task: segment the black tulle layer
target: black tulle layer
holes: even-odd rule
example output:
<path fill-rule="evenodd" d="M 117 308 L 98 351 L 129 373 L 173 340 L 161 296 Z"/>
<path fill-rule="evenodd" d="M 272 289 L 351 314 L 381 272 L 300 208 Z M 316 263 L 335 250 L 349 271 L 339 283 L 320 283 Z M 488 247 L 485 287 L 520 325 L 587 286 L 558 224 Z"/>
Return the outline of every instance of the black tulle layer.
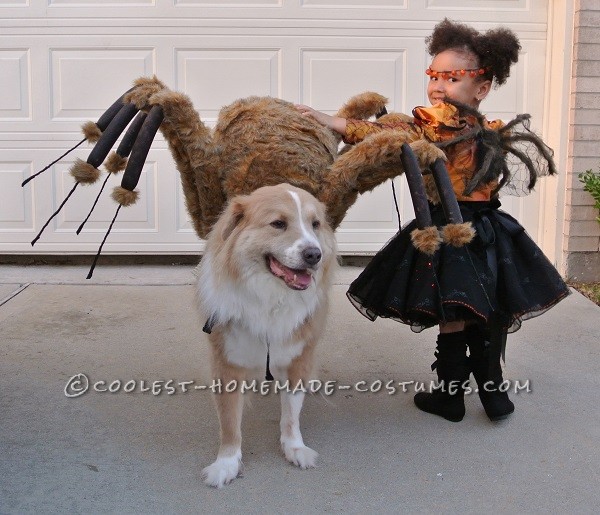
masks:
<path fill-rule="evenodd" d="M 521 321 L 543 313 L 569 294 L 569 289 L 557 271 L 517 221 L 511 216 L 497 209 L 501 203 L 496 200 L 491 202 L 464 202 L 460 204 L 464 221 L 471 221 L 477 232 L 475 239 L 468 245 L 458 248 L 445 244 L 431 257 L 421 253 L 411 244 L 410 233 L 416 226 L 414 221 L 406 226 L 376 254 L 360 276 L 351 284 L 347 294 L 350 300 L 363 315 L 372 320 L 378 317 L 390 318 L 409 325 L 416 331 L 445 322 L 461 320 L 474 320 L 480 323 L 487 323 L 493 315 L 500 318 L 506 330 L 511 333 L 520 327 Z M 445 222 L 441 208 L 431 206 L 433 223 L 441 227 Z"/>

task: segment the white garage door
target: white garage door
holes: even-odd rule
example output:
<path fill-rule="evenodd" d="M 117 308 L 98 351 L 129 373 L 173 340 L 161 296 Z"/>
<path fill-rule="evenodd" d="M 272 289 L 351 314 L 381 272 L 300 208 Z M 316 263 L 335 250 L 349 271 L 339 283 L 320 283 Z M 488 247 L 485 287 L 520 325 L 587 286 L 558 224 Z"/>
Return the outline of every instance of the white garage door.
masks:
<path fill-rule="evenodd" d="M 73 185 L 68 169 L 75 157 L 86 158 L 90 148 L 80 148 L 22 189 L 20 183 L 81 139 L 79 128 L 83 120 L 95 120 L 138 76 L 155 74 L 171 87 L 189 93 L 206 124 L 213 124 L 220 108 L 237 98 L 252 95 L 269 95 L 308 104 L 327 112 L 335 112 L 350 96 L 371 89 L 390 98 L 389 110 L 410 113 L 413 106 L 426 104 L 424 71 L 429 62 L 423 40 L 444 16 L 470 23 L 483 30 L 504 23 L 519 33 L 523 49 L 520 61 L 506 85 L 492 93 L 481 109 L 491 118 L 509 119 L 520 112 L 532 113 L 536 130 L 543 126 L 544 83 L 547 18 L 546 0 L 183 0 L 0 0 L 0 253 L 94 253 L 115 211 L 115 204 L 105 194 L 82 234 L 74 235 L 101 185 L 80 187 L 33 248 L 30 242 Z M 180 254 L 203 249 L 188 221 L 175 167 L 162 139 L 152 149 L 140 183 L 141 198 L 135 206 L 122 211 L 105 248 L 106 253 L 155 253 Z M 338 231 L 340 252 L 347 254 L 375 253 L 395 232 L 398 224 L 389 182 L 359 199 Z M 535 239 L 540 234 L 539 205 L 535 197 L 527 200 L 509 199 L 504 205 L 521 220 Z M 404 179 L 396 179 L 402 221 L 413 216 Z"/>

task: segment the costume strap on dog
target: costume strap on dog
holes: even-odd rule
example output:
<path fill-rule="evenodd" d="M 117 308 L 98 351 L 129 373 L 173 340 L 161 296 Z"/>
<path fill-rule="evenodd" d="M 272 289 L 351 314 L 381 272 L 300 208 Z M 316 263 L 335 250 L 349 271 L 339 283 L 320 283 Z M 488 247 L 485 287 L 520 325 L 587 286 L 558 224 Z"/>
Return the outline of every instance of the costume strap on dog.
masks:
<path fill-rule="evenodd" d="M 213 327 L 217 324 L 217 320 L 216 315 L 213 314 L 208 318 L 201 330 L 207 334 L 211 334 Z M 265 380 L 270 381 L 274 379 L 270 371 L 270 344 L 268 339 L 266 343 L 267 345 L 266 367 L 265 374 Z"/>

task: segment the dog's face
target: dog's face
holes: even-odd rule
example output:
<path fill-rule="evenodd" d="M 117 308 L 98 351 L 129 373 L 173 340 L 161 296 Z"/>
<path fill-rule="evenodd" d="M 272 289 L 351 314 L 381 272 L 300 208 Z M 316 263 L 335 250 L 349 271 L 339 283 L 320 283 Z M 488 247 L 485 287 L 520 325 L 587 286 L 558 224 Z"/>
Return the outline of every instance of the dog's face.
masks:
<path fill-rule="evenodd" d="M 226 210 L 215 226 L 208 243 L 215 255 L 221 255 L 213 264 L 220 262 L 225 269 L 220 271 L 233 279 L 242 275 L 247 277 L 267 274 L 284 286 L 296 290 L 306 290 L 318 279 L 322 268 L 329 265 L 335 254 L 335 245 L 333 233 L 326 219 L 325 206 L 313 196 L 305 191 L 287 184 L 258 188 L 251 195 L 236 197 L 231 200 Z"/>

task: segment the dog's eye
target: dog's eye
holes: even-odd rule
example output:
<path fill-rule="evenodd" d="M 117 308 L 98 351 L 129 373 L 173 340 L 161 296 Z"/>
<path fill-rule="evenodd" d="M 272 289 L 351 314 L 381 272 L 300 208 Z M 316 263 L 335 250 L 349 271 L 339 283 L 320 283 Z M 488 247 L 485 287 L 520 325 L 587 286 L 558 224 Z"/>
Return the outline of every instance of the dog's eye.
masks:
<path fill-rule="evenodd" d="M 314 220 L 312 224 L 313 229 L 315 229 L 315 230 L 319 228 L 321 224 L 319 220 Z"/>
<path fill-rule="evenodd" d="M 277 229 L 285 229 L 287 228 L 287 224 L 285 221 L 281 220 L 276 220 L 270 223 L 271 226 Z"/>

